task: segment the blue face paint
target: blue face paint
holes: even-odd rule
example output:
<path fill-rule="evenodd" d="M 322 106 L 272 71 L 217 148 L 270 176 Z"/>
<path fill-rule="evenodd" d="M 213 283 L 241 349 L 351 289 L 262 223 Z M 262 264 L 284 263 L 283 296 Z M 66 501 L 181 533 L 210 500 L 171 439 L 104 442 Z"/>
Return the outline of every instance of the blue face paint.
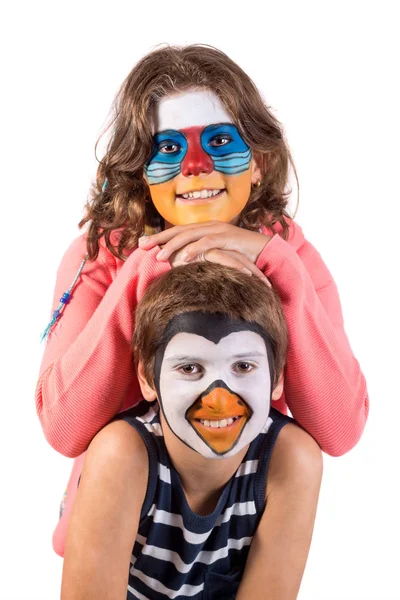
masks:
<path fill-rule="evenodd" d="M 212 157 L 215 170 L 229 175 L 235 175 L 246 171 L 250 166 L 252 155 L 250 148 L 244 141 L 234 124 L 220 124 L 218 125 L 211 125 L 205 128 L 201 136 L 201 143 L 204 150 Z"/>
<path fill-rule="evenodd" d="M 200 139 L 201 147 L 213 161 L 214 170 L 229 175 L 237 175 L 249 169 L 252 156 L 251 150 L 243 140 L 235 125 L 229 124 L 223 124 L 209 125 L 201 131 Z M 153 147 L 151 155 L 144 168 L 145 173 L 150 185 L 164 183 L 176 177 L 181 171 L 183 161 L 189 149 L 187 139 L 182 131 L 172 130 L 166 130 L 155 135 L 153 139 Z"/>
<path fill-rule="evenodd" d="M 166 182 L 173 178 L 181 172 L 181 165 L 188 148 L 187 140 L 181 132 L 174 130 L 167 130 L 157 134 L 153 138 L 153 146 L 152 153 L 144 168 L 145 173 L 150 185 Z"/>

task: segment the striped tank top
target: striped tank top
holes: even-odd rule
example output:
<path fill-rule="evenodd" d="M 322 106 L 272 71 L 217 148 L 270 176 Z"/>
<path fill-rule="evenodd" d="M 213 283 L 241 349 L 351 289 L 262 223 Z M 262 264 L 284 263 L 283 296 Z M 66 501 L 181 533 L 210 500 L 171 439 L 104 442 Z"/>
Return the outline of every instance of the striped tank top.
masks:
<path fill-rule="evenodd" d="M 273 409 L 263 430 L 251 444 L 242 462 L 235 473 L 225 486 L 213 513 L 203 516 L 194 513 L 188 505 L 179 475 L 169 458 L 163 437 L 158 411 L 158 403 L 143 403 L 119 415 L 139 432 L 147 448 L 149 459 L 149 474 L 147 490 L 141 513 L 138 531 L 132 553 L 128 584 L 127 599 L 151 600 L 182 599 L 199 600 L 230 600 L 235 598 L 244 569 L 252 538 L 265 507 L 265 490 L 269 459 L 278 435 L 282 427 L 293 420 Z"/>

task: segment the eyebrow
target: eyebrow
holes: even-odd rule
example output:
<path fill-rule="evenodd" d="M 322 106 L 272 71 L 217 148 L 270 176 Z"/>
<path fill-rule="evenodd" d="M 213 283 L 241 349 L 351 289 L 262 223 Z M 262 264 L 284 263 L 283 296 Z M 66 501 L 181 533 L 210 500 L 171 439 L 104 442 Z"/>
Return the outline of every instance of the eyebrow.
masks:
<path fill-rule="evenodd" d="M 193 128 L 189 126 L 190 127 L 185 127 L 178 129 L 172 129 L 170 128 L 157 131 L 153 134 L 153 137 L 164 135 L 171 135 L 178 134 L 187 129 Z M 228 125 L 232 125 L 237 126 L 233 123 L 228 121 L 224 122 L 212 123 L 196 126 L 192 126 L 199 129 L 201 128 L 205 129 L 211 126 L 217 128 L 215 129 Z"/>
<path fill-rule="evenodd" d="M 165 360 L 168 362 L 182 361 L 189 362 L 194 362 L 198 361 L 203 360 L 202 358 L 198 357 L 190 356 L 178 355 L 174 355 Z"/>
<path fill-rule="evenodd" d="M 233 358 L 241 358 L 260 357 L 264 357 L 265 355 L 266 354 L 261 352 L 255 351 L 251 352 L 246 352 L 238 354 L 233 355 L 232 359 Z"/>
<path fill-rule="evenodd" d="M 166 359 L 166 362 L 184 361 L 185 362 L 198 362 L 204 360 L 204 357 L 200 357 L 184 355 L 174 355 Z M 256 351 L 251 352 L 246 352 L 238 354 L 233 355 L 228 358 L 234 359 L 238 359 L 258 357 L 264 357 L 266 354 Z"/>

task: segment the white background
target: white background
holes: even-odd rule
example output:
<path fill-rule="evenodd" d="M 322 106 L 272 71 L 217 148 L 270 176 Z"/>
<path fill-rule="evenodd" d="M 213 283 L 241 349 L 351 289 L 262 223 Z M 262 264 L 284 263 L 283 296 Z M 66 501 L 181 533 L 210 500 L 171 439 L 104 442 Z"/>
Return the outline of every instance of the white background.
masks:
<path fill-rule="evenodd" d="M 208 43 L 223 49 L 252 77 L 286 129 L 300 178 L 300 208 L 296 218 L 308 239 L 317 247 L 338 283 L 348 335 L 368 381 L 372 407 L 366 431 L 358 447 L 342 458 L 325 457 L 325 472 L 313 542 L 299 598 L 303 600 L 390 600 L 400 598 L 398 577 L 399 499 L 398 487 L 399 391 L 399 305 L 399 96 L 397 92 L 399 69 L 398 20 L 395 16 L 395 2 L 276 2 L 158 1 L 36 2 L 10 2 L 2 15 L 1 138 L 1 268 L 2 398 L 1 424 L 0 599 L 55 600 L 59 595 L 62 560 L 52 552 L 51 537 L 71 462 L 51 449 L 44 440 L 34 409 L 34 389 L 42 351 L 38 336 L 48 321 L 57 266 L 65 249 L 78 233 L 77 226 L 96 166 L 93 149 L 117 88 L 137 60 L 159 43 Z"/>

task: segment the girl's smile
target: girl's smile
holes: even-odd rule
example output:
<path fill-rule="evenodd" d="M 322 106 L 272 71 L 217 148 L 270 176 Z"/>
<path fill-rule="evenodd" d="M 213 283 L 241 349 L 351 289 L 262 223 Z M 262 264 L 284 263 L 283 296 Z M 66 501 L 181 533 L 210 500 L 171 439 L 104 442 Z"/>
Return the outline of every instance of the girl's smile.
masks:
<path fill-rule="evenodd" d="M 176 201 L 178 205 L 181 203 L 185 205 L 198 205 L 207 204 L 212 202 L 218 197 L 225 193 L 225 189 L 203 189 L 201 190 L 195 190 L 191 191 L 181 194 L 176 194 Z"/>

